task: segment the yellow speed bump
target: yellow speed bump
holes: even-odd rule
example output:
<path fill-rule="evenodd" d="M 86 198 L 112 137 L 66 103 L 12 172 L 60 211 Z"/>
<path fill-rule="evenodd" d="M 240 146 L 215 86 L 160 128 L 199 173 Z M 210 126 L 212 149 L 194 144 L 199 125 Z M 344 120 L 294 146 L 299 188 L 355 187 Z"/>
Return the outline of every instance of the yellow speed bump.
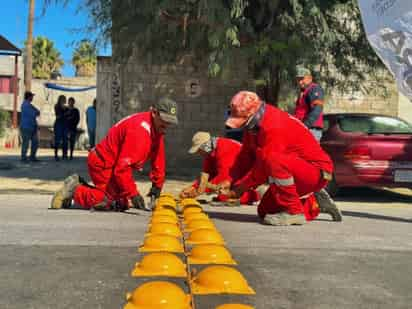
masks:
<path fill-rule="evenodd" d="M 182 200 L 181 199 L 180 206 L 184 208 L 187 206 L 195 205 L 200 206 L 200 203 L 195 199 L 191 198 L 187 198 Z"/>
<path fill-rule="evenodd" d="M 189 214 L 198 213 L 202 213 L 203 211 L 202 207 L 198 206 L 189 206 L 185 208 L 184 207 L 183 214 L 184 218 L 186 219 Z"/>
<path fill-rule="evenodd" d="M 144 256 L 140 263 L 136 263 L 134 270 L 132 272 L 132 277 L 153 276 L 183 277 L 187 277 L 186 267 L 181 260 L 181 259 L 174 254 L 166 252 L 159 252 L 153 253 Z"/>
<path fill-rule="evenodd" d="M 145 238 L 144 243 L 139 249 L 139 252 L 166 252 L 183 253 L 184 251 L 183 246 L 178 238 L 168 235 L 152 235 Z"/>
<path fill-rule="evenodd" d="M 165 215 L 170 216 L 177 219 L 178 218 L 176 214 L 175 210 L 168 208 L 162 208 L 158 209 L 155 209 L 152 216 Z"/>
<path fill-rule="evenodd" d="M 191 251 L 188 255 L 188 264 L 222 264 L 235 265 L 237 264 L 233 259 L 229 251 L 223 245 L 217 245 L 210 244 L 206 245 L 200 245 L 193 247 Z"/>
<path fill-rule="evenodd" d="M 197 220 L 193 220 L 188 223 L 184 231 L 187 232 L 191 232 L 198 229 L 216 229 L 214 224 L 213 223 L 210 219 L 199 219 Z"/>
<path fill-rule="evenodd" d="M 217 307 L 214 309 L 254 309 L 254 307 L 250 306 L 251 305 L 237 304 L 225 304 Z"/>
<path fill-rule="evenodd" d="M 182 237 L 182 233 L 178 226 L 176 224 L 170 223 L 155 223 L 153 224 L 152 224 L 146 236 L 162 234 L 177 237 L 179 238 Z"/>
<path fill-rule="evenodd" d="M 192 279 L 191 286 L 193 294 L 199 294 L 197 295 L 208 294 L 255 294 L 255 292 L 248 284 L 246 280 L 240 272 L 234 268 L 231 267 L 218 265 L 219 266 L 210 266 L 204 269 Z"/>
<path fill-rule="evenodd" d="M 187 215 L 184 220 L 185 225 L 186 224 L 189 224 L 191 220 L 205 219 L 209 219 L 208 215 L 207 214 L 203 212 L 198 212 L 200 213 L 195 213 L 187 214 Z"/>
<path fill-rule="evenodd" d="M 176 208 L 177 206 L 177 204 L 175 200 L 167 197 L 161 198 L 163 197 L 161 197 L 157 200 L 156 205 L 167 205 L 171 207 Z"/>
<path fill-rule="evenodd" d="M 175 196 L 173 194 L 166 192 L 162 193 L 161 193 L 159 198 L 167 198 L 165 197 L 175 200 Z"/>
<path fill-rule="evenodd" d="M 123 309 L 147 309 L 162 308 L 191 309 L 190 299 L 191 299 L 190 295 L 185 294 L 183 290 L 177 285 L 173 283 L 165 281 L 152 281 L 143 284 L 136 289 L 135 289 L 133 293 L 127 293 L 127 300 L 128 302 Z"/>
<path fill-rule="evenodd" d="M 178 219 L 174 218 L 170 216 L 164 215 L 153 216 L 149 224 L 150 226 L 155 224 L 162 223 L 168 223 L 178 225 Z"/>
<path fill-rule="evenodd" d="M 160 210 L 167 209 L 173 210 L 175 212 L 177 211 L 175 207 L 169 204 L 159 204 L 155 206 L 154 211 Z"/>
<path fill-rule="evenodd" d="M 191 232 L 186 242 L 189 245 L 212 244 L 224 245 L 225 244 L 221 234 L 214 229 L 198 229 L 192 232 Z"/>

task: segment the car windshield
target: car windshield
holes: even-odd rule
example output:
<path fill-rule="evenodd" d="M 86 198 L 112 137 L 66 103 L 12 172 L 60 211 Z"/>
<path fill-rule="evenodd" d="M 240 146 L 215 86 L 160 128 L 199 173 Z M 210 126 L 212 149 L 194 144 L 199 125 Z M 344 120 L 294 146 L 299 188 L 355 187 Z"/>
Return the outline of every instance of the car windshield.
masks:
<path fill-rule="evenodd" d="M 369 134 L 412 134 L 412 125 L 402 120 L 395 118 L 387 116 L 343 116 L 339 118 L 339 126 L 342 131 L 347 132 L 357 132 Z"/>

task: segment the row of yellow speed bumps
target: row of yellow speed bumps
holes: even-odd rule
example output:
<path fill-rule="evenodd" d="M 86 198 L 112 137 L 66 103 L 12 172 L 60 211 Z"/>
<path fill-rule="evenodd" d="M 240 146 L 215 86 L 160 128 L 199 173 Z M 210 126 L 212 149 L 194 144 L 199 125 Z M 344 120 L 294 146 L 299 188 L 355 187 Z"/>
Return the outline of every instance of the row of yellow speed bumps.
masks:
<path fill-rule="evenodd" d="M 186 278 L 190 288 L 191 294 L 187 295 L 179 286 L 174 283 L 166 281 L 153 281 L 142 284 L 126 297 L 128 301 L 124 309 L 152 309 L 156 308 L 185 309 L 193 308 L 193 294 L 255 294 L 254 290 L 250 287 L 241 273 L 234 268 L 226 265 L 237 265 L 230 253 L 225 247 L 223 238 L 207 215 L 195 199 L 184 199 L 178 204 L 173 196 L 169 194 L 164 194 L 157 200 L 143 245 L 139 248 L 139 252 L 147 253 L 131 272 L 133 277 L 149 277 L 156 276 Z M 224 304 L 215 309 L 249 309 L 254 307 L 238 304 Z M 205 268 L 197 274 L 189 272 L 192 264 L 204 265 L 216 264 Z M 186 264 L 176 255 L 183 254 Z M 187 250 L 190 245 L 192 250 Z"/>

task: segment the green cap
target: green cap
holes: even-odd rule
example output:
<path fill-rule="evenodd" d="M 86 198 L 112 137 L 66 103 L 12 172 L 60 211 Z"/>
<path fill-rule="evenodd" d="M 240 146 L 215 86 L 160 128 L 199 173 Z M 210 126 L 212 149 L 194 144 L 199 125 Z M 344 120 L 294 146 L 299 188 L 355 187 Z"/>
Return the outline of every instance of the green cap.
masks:
<path fill-rule="evenodd" d="M 296 77 L 300 77 L 311 76 L 312 74 L 310 70 L 304 67 L 298 66 L 296 69 Z"/>
<path fill-rule="evenodd" d="M 173 100 L 169 98 L 165 97 L 163 97 L 154 104 L 153 107 L 155 109 L 159 112 L 160 117 L 162 120 L 171 124 L 177 125 L 178 124 L 177 111 L 177 103 Z"/>

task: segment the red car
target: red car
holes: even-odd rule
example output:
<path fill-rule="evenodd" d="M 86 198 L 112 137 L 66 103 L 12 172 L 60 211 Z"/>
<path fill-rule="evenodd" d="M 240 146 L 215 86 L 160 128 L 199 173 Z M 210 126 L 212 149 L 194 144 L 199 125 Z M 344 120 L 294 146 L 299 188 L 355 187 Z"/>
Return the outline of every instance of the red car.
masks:
<path fill-rule="evenodd" d="M 350 113 L 346 114 L 325 114 L 325 123 L 324 134 L 320 144 L 326 150 L 333 160 L 335 166 L 334 177 L 327 189 L 331 195 L 336 195 L 340 187 L 358 187 L 362 186 L 379 187 L 412 187 L 412 125 L 401 119 L 389 116 L 370 114 Z"/>

